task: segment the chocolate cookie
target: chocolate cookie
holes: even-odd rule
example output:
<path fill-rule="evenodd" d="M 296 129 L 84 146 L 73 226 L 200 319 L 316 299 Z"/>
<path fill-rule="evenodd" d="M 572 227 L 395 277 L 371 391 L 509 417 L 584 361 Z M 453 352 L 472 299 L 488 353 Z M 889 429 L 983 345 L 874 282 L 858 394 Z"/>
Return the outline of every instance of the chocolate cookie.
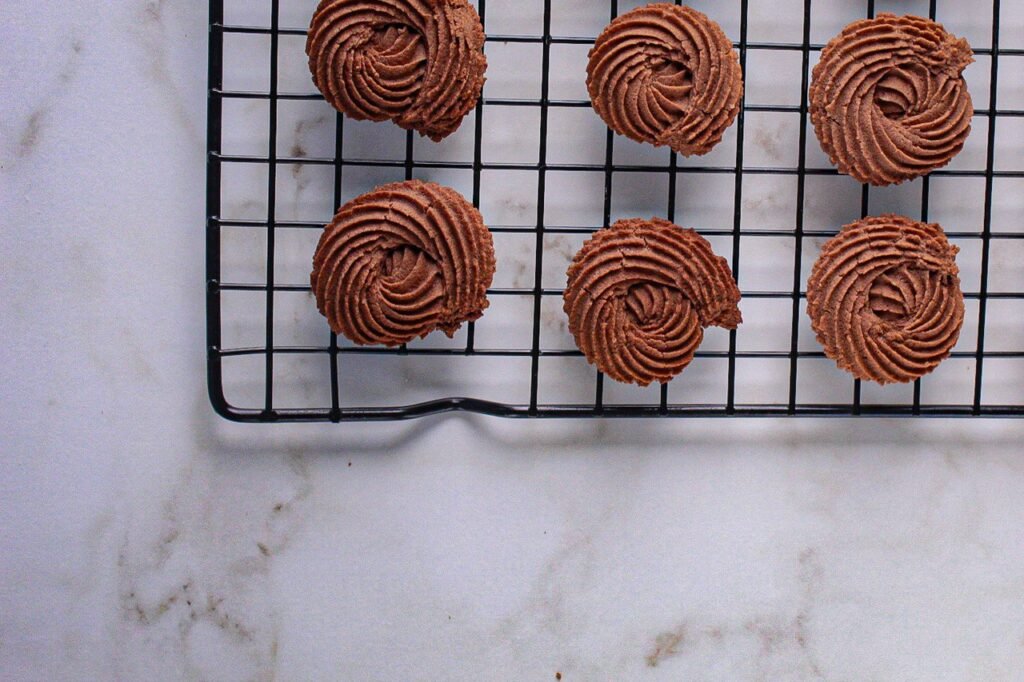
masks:
<path fill-rule="evenodd" d="M 595 110 L 611 129 L 636 141 L 668 146 L 685 156 L 706 154 L 717 144 L 738 113 L 742 97 L 743 83 L 740 65 L 731 43 L 718 24 L 702 13 L 689 7 L 658 3 L 634 9 L 612 21 L 599 36 L 589 56 L 587 87 Z"/>
<path fill-rule="evenodd" d="M 932 371 L 950 353 L 958 339 L 964 316 L 964 303 L 955 258 L 958 248 L 949 243 L 939 224 L 924 224 L 896 214 L 863 219 L 843 227 L 839 234 L 827 242 L 815 264 L 807 286 L 807 310 L 813 328 L 828 357 L 856 377 L 881 384 L 910 382 Z"/>
<path fill-rule="evenodd" d="M 974 60 L 970 44 L 947 33 L 941 25 L 922 17 L 886 14 L 852 23 L 826 45 L 815 68 L 809 93 L 811 119 L 823 150 L 840 171 L 871 185 L 889 185 L 922 176 L 949 163 L 962 149 L 971 129 L 972 101 L 961 72 Z"/>
<path fill-rule="evenodd" d="M 354 119 L 380 121 L 391 119 L 402 128 L 414 130 L 438 142 L 456 130 L 467 113 L 475 107 L 483 85 L 486 59 L 483 53 L 484 35 L 479 16 L 466 0 L 321 0 L 310 25 L 306 48 L 314 83 L 332 106 Z"/>
<path fill-rule="evenodd" d="M 660 218 L 622 220 L 592 236 L 575 256 L 568 270 L 568 281 L 564 296 L 564 309 L 569 319 L 569 328 L 583 354 L 604 373 L 618 381 L 646 386 L 655 381 L 666 382 L 687 368 L 702 340 L 704 328 L 711 325 L 734 329 L 741 322 L 740 293 L 725 259 L 715 255 L 708 241 L 694 231 L 684 229 Z"/>
<path fill-rule="evenodd" d="M 399 345 L 439 329 L 451 337 L 463 322 L 479 319 L 488 304 L 486 294 L 495 270 L 493 242 L 479 212 L 456 191 L 438 184 L 412 180 L 382 186 L 343 205 L 322 234 L 314 256 L 311 283 L 319 311 L 326 316 L 332 330 L 361 345 Z"/>

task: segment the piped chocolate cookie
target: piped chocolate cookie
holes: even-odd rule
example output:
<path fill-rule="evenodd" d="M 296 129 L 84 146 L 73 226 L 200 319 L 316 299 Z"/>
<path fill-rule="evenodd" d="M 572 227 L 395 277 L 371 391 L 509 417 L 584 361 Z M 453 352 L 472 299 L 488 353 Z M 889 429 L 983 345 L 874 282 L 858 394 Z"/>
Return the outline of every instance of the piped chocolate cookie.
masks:
<path fill-rule="evenodd" d="M 964 303 L 955 256 L 959 248 L 950 244 L 939 225 L 922 223 L 896 214 L 866 218 L 843 227 L 837 236 L 827 241 L 814 265 L 807 286 L 807 310 L 813 328 L 828 357 L 857 378 L 882 384 L 910 382 L 934 370 L 956 345 L 964 319 Z"/>
<path fill-rule="evenodd" d="M 587 359 L 614 380 L 646 386 L 653 382 L 667 382 L 689 365 L 704 337 L 704 328 L 713 325 L 733 330 L 741 322 L 740 293 L 726 260 L 714 254 L 709 242 L 699 234 L 662 219 L 624 219 L 594 234 L 576 254 L 569 268 L 564 303 L 571 333 Z"/>
<path fill-rule="evenodd" d="M 479 212 L 456 191 L 434 183 L 412 180 L 384 185 L 345 204 L 323 232 L 314 255 L 311 282 L 318 309 L 326 317 L 332 330 L 361 345 L 400 345 L 439 329 L 451 337 L 463 322 L 479 319 L 488 305 L 486 294 L 495 270 L 494 244 Z"/>
<path fill-rule="evenodd" d="M 306 49 L 314 82 L 330 104 L 353 119 L 378 121 L 391 120 L 402 128 L 418 131 L 436 142 L 456 131 L 467 113 L 476 106 L 483 85 L 486 61 L 483 51 L 484 33 L 479 16 L 467 0 L 321 0 L 310 24 Z"/>
<path fill-rule="evenodd" d="M 947 164 L 961 151 L 971 130 L 972 102 L 962 71 L 974 60 L 968 41 L 952 36 L 939 24 L 923 17 L 886 14 L 852 23 L 826 45 L 815 68 L 809 93 L 811 119 L 822 148 L 839 170 L 866 184 L 888 185 L 919 177 Z"/>
<path fill-rule="evenodd" d="M 615 19 L 604 29 L 590 52 L 587 73 L 587 87 L 594 109 L 611 129 L 636 141 L 668 146 L 685 156 L 706 154 L 718 143 L 739 112 L 743 88 L 742 71 L 732 45 L 719 25 L 704 14 L 689 7 L 663 3 L 655 3 L 632 10 Z"/>

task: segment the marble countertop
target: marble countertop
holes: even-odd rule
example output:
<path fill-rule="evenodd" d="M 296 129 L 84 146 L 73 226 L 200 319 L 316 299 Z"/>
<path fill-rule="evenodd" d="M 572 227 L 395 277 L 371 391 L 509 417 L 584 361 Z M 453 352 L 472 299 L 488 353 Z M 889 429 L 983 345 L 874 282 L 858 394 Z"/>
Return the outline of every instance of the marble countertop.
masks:
<path fill-rule="evenodd" d="M 401 424 L 245 426 L 215 418 L 205 392 L 203 255 L 206 38 L 206 3 L 196 0 L 54 3 L 8 0 L 0 5 L 0 66 L 7 95 L 0 104 L 0 177 L 2 362 L 0 370 L 0 678 L 12 680 L 1024 680 L 1024 420 L 509 421 L 456 414 Z"/>

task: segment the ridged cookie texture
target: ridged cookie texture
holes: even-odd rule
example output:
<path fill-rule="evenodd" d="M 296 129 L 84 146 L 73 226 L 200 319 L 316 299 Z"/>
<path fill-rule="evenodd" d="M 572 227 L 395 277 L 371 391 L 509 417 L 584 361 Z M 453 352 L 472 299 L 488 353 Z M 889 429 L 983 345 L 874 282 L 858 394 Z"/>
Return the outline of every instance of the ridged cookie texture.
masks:
<path fill-rule="evenodd" d="M 314 83 L 332 106 L 355 120 L 391 121 L 403 128 L 417 131 L 436 142 L 456 131 L 467 113 L 476 106 L 483 85 L 486 61 L 483 51 L 484 33 L 477 11 L 464 0 L 321 0 L 311 22 L 306 48 Z"/>
<path fill-rule="evenodd" d="M 345 204 L 321 235 L 314 257 L 311 283 L 319 311 L 326 316 L 332 330 L 361 345 L 382 344 L 390 347 L 402 344 L 439 329 L 451 337 L 462 323 L 480 318 L 488 304 L 486 293 L 495 272 L 494 244 L 479 212 L 456 191 L 434 183 L 412 180 L 384 185 Z"/>
<path fill-rule="evenodd" d="M 705 154 L 720 142 L 725 131 L 734 121 L 739 111 L 743 88 L 742 71 L 732 45 L 719 25 L 701 12 L 688 7 L 656 2 L 633 10 L 613 20 L 600 35 L 590 53 L 587 74 L 587 87 L 595 110 L 611 129 L 636 141 L 668 146 L 685 156 Z"/>
<path fill-rule="evenodd" d="M 712 325 L 733 329 L 741 322 L 740 293 L 725 259 L 715 255 L 708 241 L 696 233 L 660 218 L 622 220 L 594 234 L 576 254 L 569 268 L 564 303 L 571 333 L 587 359 L 614 380 L 646 386 L 653 382 L 667 382 L 689 365 L 704 336 L 704 328 Z"/>
<path fill-rule="evenodd" d="M 962 149 L 971 130 L 972 100 L 961 72 L 974 60 L 970 44 L 947 33 L 941 25 L 923 17 L 886 14 L 852 23 L 826 45 L 815 68 L 809 93 L 811 119 L 823 150 L 840 171 L 861 182 L 881 186 L 916 178 L 948 164 Z"/>
<path fill-rule="evenodd" d="M 826 242 L 814 266 L 807 287 L 807 310 L 813 328 L 828 357 L 857 378 L 882 384 L 910 382 L 934 370 L 950 353 L 957 342 L 964 318 L 964 304 L 955 257 L 959 248 L 950 244 L 940 226 L 892 214 L 866 218 L 843 227 L 837 236 Z"/>

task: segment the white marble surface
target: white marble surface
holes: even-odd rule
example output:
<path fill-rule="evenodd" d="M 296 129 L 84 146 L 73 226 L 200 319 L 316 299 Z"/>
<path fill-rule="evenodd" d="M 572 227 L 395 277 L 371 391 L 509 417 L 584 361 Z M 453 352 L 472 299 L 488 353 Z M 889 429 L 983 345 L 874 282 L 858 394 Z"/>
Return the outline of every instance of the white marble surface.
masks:
<path fill-rule="evenodd" d="M 55 3 L 7 0 L 0 5 L 0 60 L 5 96 L 0 104 L 0 330 L 0 432 L 0 680 L 554 680 L 763 680 L 1024 680 L 1024 423 L 1020 421 L 805 421 L 511 422 L 457 415 L 395 425 L 239 426 L 213 416 L 204 388 L 203 234 L 206 7 L 200 0 Z"/>

